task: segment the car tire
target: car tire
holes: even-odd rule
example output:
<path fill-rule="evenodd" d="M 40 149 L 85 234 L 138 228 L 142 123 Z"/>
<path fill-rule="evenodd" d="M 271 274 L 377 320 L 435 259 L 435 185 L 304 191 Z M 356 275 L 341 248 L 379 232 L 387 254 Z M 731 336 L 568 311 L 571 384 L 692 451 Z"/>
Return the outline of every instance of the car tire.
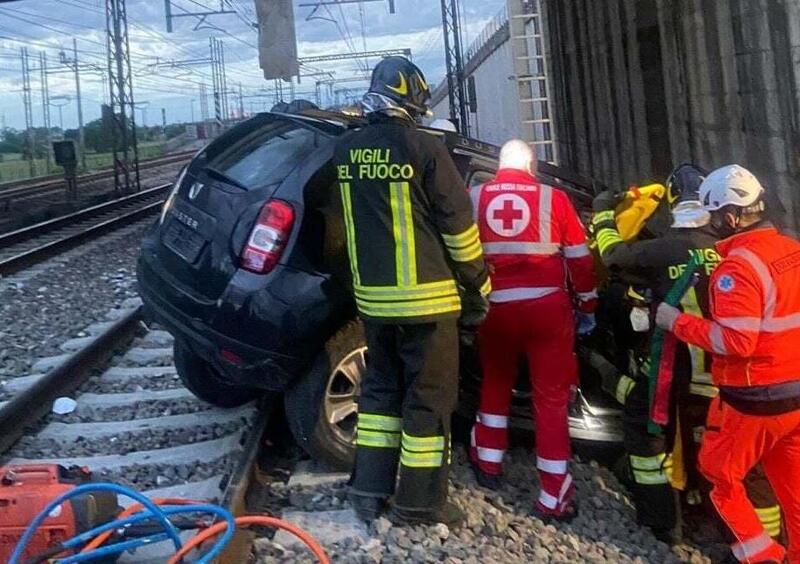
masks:
<path fill-rule="evenodd" d="M 178 375 L 185 387 L 200 399 L 217 407 L 228 408 L 238 407 L 258 398 L 259 392 L 251 388 L 234 386 L 223 382 L 218 372 L 207 362 L 193 352 L 190 348 L 179 341 L 175 340 L 173 349 L 174 353 L 174 361 Z"/>
<path fill-rule="evenodd" d="M 349 471 L 352 467 L 355 455 L 355 427 L 357 415 L 357 401 L 360 390 L 360 385 L 366 366 L 366 342 L 362 324 L 355 320 L 347 323 L 326 342 L 324 350 L 319 353 L 310 371 L 287 390 L 284 401 L 287 419 L 297 442 L 313 458 L 336 470 Z"/>

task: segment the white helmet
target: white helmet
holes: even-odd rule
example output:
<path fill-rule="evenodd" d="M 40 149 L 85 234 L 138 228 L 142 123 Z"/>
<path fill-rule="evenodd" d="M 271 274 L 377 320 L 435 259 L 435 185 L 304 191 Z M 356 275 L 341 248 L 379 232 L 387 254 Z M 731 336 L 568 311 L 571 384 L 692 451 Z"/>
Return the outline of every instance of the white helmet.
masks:
<path fill-rule="evenodd" d="M 430 125 L 431 128 L 451 132 L 457 132 L 457 129 L 453 122 L 448 119 L 438 118 L 433 121 Z"/>
<path fill-rule="evenodd" d="M 529 144 L 524 141 L 517 139 L 512 139 L 504 144 L 501 149 L 499 159 L 499 168 L 525 171 L 533 174 L 536 172 L 537 160 L 532 149 Z"/>
<path fill-rule="evenodd" d="M 746 169 L 738 165 L 729 165 L 718 169 L 709 174 L 699 188 L 699 197 L 705 209 L 709 211 L 718 210 L 728 205 L 732 205 L 743 208 L 750 207 L 759 201 L 764 191 L 763 187 L 754 175 Z"/>

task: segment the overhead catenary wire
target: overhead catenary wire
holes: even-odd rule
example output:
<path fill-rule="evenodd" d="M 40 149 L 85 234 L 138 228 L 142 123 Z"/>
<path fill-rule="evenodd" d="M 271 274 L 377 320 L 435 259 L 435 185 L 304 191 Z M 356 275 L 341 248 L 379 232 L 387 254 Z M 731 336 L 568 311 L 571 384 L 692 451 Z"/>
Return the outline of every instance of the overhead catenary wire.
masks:
<path fill-rule="evenodd" d="M 60 51 L 67 47 L 47 42 L 8 36 L 8 39 L 18 43 L 27 43 Z M 31 21 L 45 18 L 49 21 L 70 25 L 70 22 L 30 13 L 31 20 L 27 20 L 33 25 L 50 30 L 55 29 L 42 21 Z M 99 65 L 105 66 L 107 54 L 83 49 L 81 51 L 84 59 L 93 60 Z M 161 88 L 155 89 L 151 83 L 140 81 L 141 77 L 137 76 L 136 81 L 149 90 L 173 94 L 179 94 L 183 89 L 177 85 L 174 91 L 163 88 L 164 84 L 160 84 Z M 158 32 L 136 22 L 132 22 L 134 26 L 139 27 L 147 37 L 162 40 L 168 39 Z M 102 13 L 80 0 L 64 0 L 69 4 L 103 17 Z M 157 59 L 153 56 L 134 49 L 131 55 L 134 62 L 139 61 L 152 61 Z M 230 72 L 248 81 L 256 77 L 256 73 L 243 72 L 231 65 Z M 169 82 L 184 83 L 188 80 L 161 73 L 159 79 Z M 193 68 L 187 71 L 206 81 L 210 80 L 210 76 L 199 69 Z M 187 49 L 178 45 L 178 49 L 182 52 L 189 54 L 194 54 Z M 11 15 L 4 12 L 0 10 L 0 15 Z M 89 40 L 100 46 L 100 42 Z M 203 82 L 193 81 L 197 85 Z"/>
<path fill-rule="evenodd" d="M 13 61 L 10 44 L 36 46 L 58 61 L 60 51 L 72 51 L 61 38 L 66 34 L 78 36 L 79 45 L 78 54 L 83 65 L 94 65 L 100 73 L 107 64 L 106 44 L 100 36 L 81 32 L 93 29 L 93 21 L 98 22 L 96 28 L 100 30 L 105 19 L 102 3 L 95 0 L 59 0 L 58 4 L 80 10 L 82 17 L 70 18 L 68 12 L 53 10 L 34 13 L 29 4 L 21 3 L 12 7 L 0 5 L 0 32 L 8 31 L 0 36 L 0 54 Z M 128 14 L 131 43 L 131 64 L 136 71 L 133 78 L 136 89 L 156 96 L 156 101 L 161 99 L 196 98 L 198 87 L 208 87 L 212 80 L 209 67 L 160 68 L 153 74 L 151 65 L 165 57 L 160 52 L 166 52 L 166 57 L 207 58 L 209 54 L 194 37 L 185 42 L 182 37 L 168 34 L 137 18 L 135 14 Z M 257 63 L 257 47 L 248 35 L 206 22 L 209 32 L 236 42 L 234 48 L 226 49 L 226 73 L 229 79 L 242 83 L 245 95 L 263 86 L 263 77 Z M 359 4 L 357 13 L 346 10 L 341 1 L 337 1 L 324 8 L 336 27 L 338 34 L 350 52 L 355 53 L 367 49 L 368 34 L 365 8 Z M 236 19 L 232 13 L 228 23 L 239 28 L 243 25 L 253 32 L 252 20 L 257 18 L 249 0 L 223 0 L 225 8 L 236 12 Z M 179 0 L 174 4 L 177 12 L 190 13 L 193 5 L 211 11 L 209 0 Z M 55 95 L 71 88 L 68 81 L 57 76 L 51 85 Z M 91 85 L 86 99 L 99 99 L 103 83 L 87 80 Z M 437 36 L 426 36 L 427 43 L 421 54 L 422 58 L 428 57 Z M 359 70 L 367 74 L 371 65 L 369 61 L 357 59 Z M 318 65 L 303 65 L 304 72 L 324 72 L 324 68 Z M 0 72 L 13 73 L 15 80 L 19 71 L 11 64 L 0 68 Z M 238 45 L 252 49 L 252 54 Z M 53 71 L 58 72 L 59 66 L 56 62 Z M 38 33 L 40 29 L 54 33 Z M 26 23 L 19 26 L 11 21 Z"/>

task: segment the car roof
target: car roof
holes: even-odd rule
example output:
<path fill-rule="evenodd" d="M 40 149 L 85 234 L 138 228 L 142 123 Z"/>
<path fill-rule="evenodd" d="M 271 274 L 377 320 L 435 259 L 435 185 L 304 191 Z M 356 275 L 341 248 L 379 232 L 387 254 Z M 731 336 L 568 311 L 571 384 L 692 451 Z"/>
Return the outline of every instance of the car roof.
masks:
<path fill-rule="evenodd" d="M 420 130 L 441 138 L 452 153 L 468 157 L 477 165 L 496 170 L 500 150 L 498 146 L 452 132 L 419 125 Z M 594 181 L 567 168 L 543 161 L 538 162 L 537 173 L 543 180 L 563 188 L 584 201 L 605 188 Z M 302 120 L 311 125 L 315 122 L 337 125 L 343 131 L 361 128 L 369 122 L 362 116 L 330 110 L 310 109 L 297 113 L 287 114 L 272 112 L 287 118 Z"/>

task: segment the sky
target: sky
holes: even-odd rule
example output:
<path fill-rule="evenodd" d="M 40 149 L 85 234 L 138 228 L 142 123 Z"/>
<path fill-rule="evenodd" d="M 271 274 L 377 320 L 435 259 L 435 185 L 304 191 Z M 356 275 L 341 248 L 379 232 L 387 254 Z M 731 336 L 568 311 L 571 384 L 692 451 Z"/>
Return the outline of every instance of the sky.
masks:
<path fill-rule="evenodd" d="M 210 17 L 204 22 L 189 16 L 174 19 L 174 33 L 166 32 L 164 0 L 127 0 L 137 122 L 155 125 L 161 122 L 161 108 L 165 109 L 168 123 L 201 119 L 201 83 L 211 92 L 211 70 L 208 64 L 174 67 L 169 62 L 209 58 L 209 37 L 216 37 L 224 43 L 228 88 L 238 91 L 241 82 L 245 112 L 267 110 L 274 101 L 274 81 L 265 81 L 258 65 L 257 31 L 248 24 L 255 21 L 254 0 L 172 0 L 174 14 L 220 9 L 220 1 L 237 13 Z M 0 126 L 25 128 L 21 48 L 27 48 L 31 73 L 32 118 L 35 126 L 44 124 L 41 88 L 40 53 L 46 53 L 50 99 L 50 123 L 59 127 L 59 107 L 65 129 L 77 126 L 75 77 L 69 67 L 75 38 L 80 62 L 84 123 L 98 118 L 107 94 L 104 0 L 25 0 L 0 4 Z M 444 78 L 445 70 L 440 5 L 439 0 L 395 0 L 396 14 L 388 14 L 388 2 L 379 1 L 315 8 L 302 6 L 316 3 L 312 0 L 293 0 L 299 57 L 366 50 L 411 48 L 413 60 L 422 68 L 432 86 Z M 463 39 L 466 48 L 492 18 L 504 8 L 505 0 L 462 0 L 464 26 Z M 357 60 L 318 64 L 300 73 L 331 72 L 336 80 L 364 75 Z M 318 77 L 307 77 L 294 86 L 296 93 L 313 99 Z M 365 89 L 366 81 L 335 84 L 334 89 Z M 292 86 L 285 82 L 282 87 L 287 99 Z M 229 104 L 238 106 L 238 97 L 230 95 Z M 209 95 L 209 112 L 213 114 L 213 104 Z"/>

